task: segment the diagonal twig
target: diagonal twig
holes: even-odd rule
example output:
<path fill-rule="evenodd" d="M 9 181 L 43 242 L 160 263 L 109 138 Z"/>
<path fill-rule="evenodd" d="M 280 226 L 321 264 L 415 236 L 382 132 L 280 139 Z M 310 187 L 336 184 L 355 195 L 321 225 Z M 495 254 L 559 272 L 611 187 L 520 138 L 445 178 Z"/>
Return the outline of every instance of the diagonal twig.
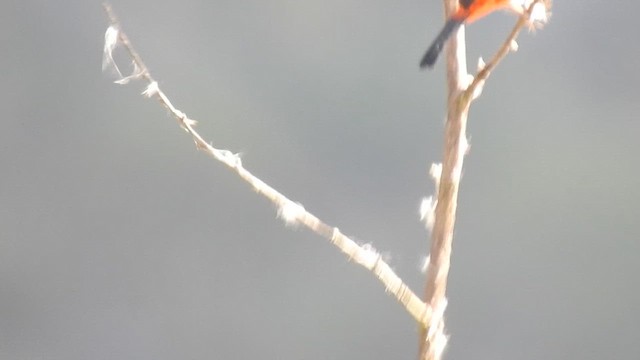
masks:
<path fill-rule="evenodd" d="M 550 6 L 550 0 L 533 0 L 523 13 L 522 13 L 514 27 L 505 41 L 489 62 L 484 65 L 478 72 L 471 83 L 467 88 L 464 96 L 476 98 L 479 94 L 478 90 L 481 89 L 483 83 L 487 80 L 491 73 L 506 56 L 511 51 L 517 46 L 515 40 L 522 29 L 533 21 L 545 22 L 547 14 L 544 14 L 542 19 L 531 19 L 534 12 L 538 6 L 543 5 L 547 12 Z M 467 101 L 471 102 L 472 98 Z"/>
<path fill-rule="evenodd" d="M 308 211 L 301 205 L 292 201 L 254 175 L 243 167 L 240 157 L 230 151 L 216 148 L 204 140 L 194 128 L 197 122 L 175 107 L 168 98 L 151 75 L 141 57 L 132 45 L 128 37 L 122 30 L 118 20 L 109 3 L 104 3 L 103 7 L 110 21 L 110 25 L 105 36 L 105 64 L 116 67 L 111 54 L 114 47 L 119 44 L 123 45 L 132 59 L 136 68 L 133 74 L 116 82 L 123 84 L 132 78 L 145 80 L 148 84 L 146 90 L 142 93 L 147 97 L 157 99 L 163 107 L 169 111 L 187 133 L 191 135 L 197 148 L 224 164 L 250 185 L 258 193 L 268 199 L 276 205 L 280 217 L 289 225 L 301 224 L 321 236 L 327 239 L 352 261 L 362 266 L 373 273 L 385 285 L 385 290 L 397 299 L 404 307 L 407 312 L 423 326 L 429 324 L 432 312 L 430 308 L 407 286 L 382 258 L 380 254 L 370 245 L 359 245 L 350 238 L 342 234 L 338 228 L 330 226 Z"/>

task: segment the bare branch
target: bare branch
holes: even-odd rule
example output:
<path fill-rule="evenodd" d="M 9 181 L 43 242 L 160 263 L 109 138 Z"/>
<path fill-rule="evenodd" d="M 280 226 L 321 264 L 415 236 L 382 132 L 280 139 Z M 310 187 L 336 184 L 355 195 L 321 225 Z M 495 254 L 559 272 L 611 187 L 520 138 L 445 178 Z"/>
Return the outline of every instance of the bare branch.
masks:
<path fill-rule="evenodd" d="M 443 161 L 435 209 L 435 216 L 431 238 L 431 243 L 425 288 L 425 301 L 434 312 L 429 325 L 420 329 L 419 360 L 437 360 L 441 358 L 448 339 L 444 332 L 444 312 L 447 306 L 446 291 L 457 205 L 457 201 L 464 158 L 468 150 L 466 131 L 468 112 L 471 102 L 479 95 L 482 86 L 492 71 L 514 46 L 515 40 L 523 26 L 529 22 L 537 5 L 551 0 L 533 0 L 520 17 L 514 28 L 494 57 L 474 78 L 469 84 L 466 67 L 464 39 L 464 27 L 461 28 L 449 46 L 447 57 L 448 111 L 445 132 Z M 444 0 L 446 17 L 457 8 L 457 0 Z"/>
<path fill-rule="evenodd" d="M 309 212 L 301 205 L 292 201 L 254 175 L 243 167 L 240 157 L 230 151 L 216 148 L 204 140 L 194 128 L 197 122 L 189 117 L 183 112 L 175 108 L 150 74 L 148 69 L 122 29 L 110 5 L 105 2 L 104 9 L 111 23 L 105 38 L 113 38 L 117 30 L 117 43 L 105 43 L 105 63 L 115 66 L 111 52 L 116 45 L 120 44 L 125 47 L 132 59 L 137 70 L 133 72 L 136 78 L 143 78 L 148 84 L 143 96 L 156 98 L 173 116 L 184 130 L 191 135 L 197 148 L 208 154 L 225 165 L 233 171 L 242 179 L 251 185 L 255 191 L 268 199 L 276 205 L 280 217 L 289 225 L 301 224 L 321 236 L 327 239 L 346 255 L 349 259 L 370 271 L 383 283 L 387 292 L 392 294 L 404 307 L 409 314 L 423 326 L 427 326 L 430 322 L 432 311 L 393 271 L 376 250 L 370 245 L 359 245 L 350 238 L 344 235 L 335 227 L 331 227 Z"/>

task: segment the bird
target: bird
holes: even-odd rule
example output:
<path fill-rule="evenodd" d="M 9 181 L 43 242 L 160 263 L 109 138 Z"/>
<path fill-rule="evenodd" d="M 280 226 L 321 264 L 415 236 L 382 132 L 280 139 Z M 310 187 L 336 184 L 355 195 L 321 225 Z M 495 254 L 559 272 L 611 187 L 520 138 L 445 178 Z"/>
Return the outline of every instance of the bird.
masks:
<path fill-rule="evenodd" d="M 471 23 L 495 11 L 505 9 L 511 9 L 518 13 L 522 13 L 522 1 L 519 6 L 516 0 L 459 0 L 459 4 L 458 8 L 447 20 L 443 28 L 433 41 L 420 62 L 420 68 L 431 68 L 433 67 L 447 40 L 458 30 L 461 25 Z"/>

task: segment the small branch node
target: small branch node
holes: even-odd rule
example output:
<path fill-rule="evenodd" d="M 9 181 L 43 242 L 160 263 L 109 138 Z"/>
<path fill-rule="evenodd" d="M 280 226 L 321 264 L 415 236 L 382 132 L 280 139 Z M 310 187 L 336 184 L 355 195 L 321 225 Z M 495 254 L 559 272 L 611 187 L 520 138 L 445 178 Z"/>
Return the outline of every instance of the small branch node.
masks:
<path fill-rule="evenodd" d="M 154 81 L 150 83 L 149 83 L 145 90 L 142 93 L 143 96 L 147 98 L 151 98 L 159 94 L 159 86 L 157 82 L 158 81 Z"/>
<path fill-rule="evenodd" d="M 372 270 L 374 269 L 378 261 L 380 261 L 380 255 L 372 245 L 367 243 L 360 246 L 360 250 L 356 252 L 353 260 L 361 264 L 366 268 Z"/>
<path fill-rule="evenodd" d="M 465 155 L 467 155 L 469 151 L 470 145 L 468 140 L 466 137 L 462 137 L 460 140 L 460 152 Z"/>
<path fill-rule="evenodd" d="M 527 8 L 531 7 L 530 10 L 529 21 L 531 24 L 532 28 L 539 28 L 543 26 L 548 22 L 551 16 L 551 7 L 552 5 L 551 0 L 538 1 L 532 4 L 533 0 L 528 0 L 526 6 Z"/>
<path fill-rule="evenodd" d="M 433 231 L 433 225 L 435 221 L 435 206 L 437 203 L 437 199 L 436 201 L 432 195 L 428 197 L 424 197 L 422 200 L 419 208 L 420 220 L 424 222 L 426 227 L 429 231 Z"/>
<path fill-rule="evenodd" d="M 342 236 L 343 236 L 339 229 L 340 228 L 334 227 L 332 233 L 332 235 L 330 241 L 333 244 L 337 244 Z"/>
<path fill-rule="evenodd" d="M 300 220 L 301 216 L 303 216 L 306 211 L 302 205 L 298 203 L 294 203 L 293 201 L 286 201 L 279 205 L 281 206 L 278 209 L 278 217 L 284 220 L 285 224 L 288 226 L 294 226 L 298 224 Z"/>
<path fill-rule="evenodd" d="M 518 50 L 519 46 L 516 40 L 514 38 L 510 43 L 510 51 L 515 52 Z"/>
<path fill-rule="evenodd" d="M 222 149 L 224 150 L 218 150 L 218 153 L 223 162 L 224 162 L 230 166 L 231 168 L 238 169 L 242 168 L 242 162 L 240 154 L 231 152 L 231 151 Z"/>
<path fill-rule="evenodd" d="M 429 172 L 430 175 L 434 181 L 436 189 L 440 188 L 439 187 L 441 177 L 442 173 L 442 163 L 432 163 Z"/>
<path fill-rule="evenodd" d="M 481 71 L 485 68 L 486 64 L 483 58 L 479 56 L 476 68 L 478 72 Z"/>
<path fill-rule="evenodd" d="M 184 117 L 182 121 L 183 121 L 184 125 L 184 129 L 187 131 L 189 131 L 188 127 L 189 128 L 192 128 L 198 125 L 198 121 L 193 119 L 187 118 L 189 117 Z"/>

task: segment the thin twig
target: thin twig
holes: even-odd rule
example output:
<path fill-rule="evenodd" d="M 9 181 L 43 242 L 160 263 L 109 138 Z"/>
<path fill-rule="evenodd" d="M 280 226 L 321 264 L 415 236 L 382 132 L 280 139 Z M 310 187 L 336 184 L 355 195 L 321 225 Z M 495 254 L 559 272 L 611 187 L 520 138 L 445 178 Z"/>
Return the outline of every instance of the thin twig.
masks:
<path fill-rule="evenodd" d="M 227 150 L 217 149 L 207 142 L 201 136 L 194 128 L 197 122 L 187 117 L 185 113 L 175 108 L 150 74 L 148 69 L 122 29 L 110 5 L 106 3 L 103 6 L 111 24 L 106 34 L 117 34 L 117 41 L 124 46 L 133 60 L 137 70 L 131 77 L 144 79 L 149 84 L 143 94 L 148 97 L 155 97 L 173 116 L 182 128 L 193 137 L 196 147 L 223 163 L 237 174 L 241 178 L 252 186 L 255 191 L 268 199 L 276 205 L 280 217 L 289 225 L 301 224 L 321 236 L 327 239 L 346 255 L 349 259 L 370 271 L 383 283 L 387 292 L 391 294 L 403 305 L 407 312 L 423 326 L 429 324 L 431 316 L 431 309 L 395 274 L 387 263 L 383 261 L 379 253 L 369 245 L 359 245 L 350 238 L 342 234 L 338 228 L 329 226 L 314 215 L 305 210 L 303 206 L 292 201 L 245 169 L 239 156 Z M 112 61 L 111 52 L 116 43 L 105 45 L 105 56 L 106 62 Z"/>
<path fill-rule="evenodd" d="M 477 89 L 487 80 L 491 73 L 495 68 L 506 56 L 513 48 L 515 41 L 523 27 L 529 23 L 531 18 L 532 13 L 537 5 L 549 0 L 534 0 L 519 18 L 516 24 L 503 44 L 489 62 L 481 69 L 478 72 L 471 83 L 468 87 L 465 92 L 468 97 L 477 97 Z M 471 102 L 472 98 L 467 101 Z"/>

